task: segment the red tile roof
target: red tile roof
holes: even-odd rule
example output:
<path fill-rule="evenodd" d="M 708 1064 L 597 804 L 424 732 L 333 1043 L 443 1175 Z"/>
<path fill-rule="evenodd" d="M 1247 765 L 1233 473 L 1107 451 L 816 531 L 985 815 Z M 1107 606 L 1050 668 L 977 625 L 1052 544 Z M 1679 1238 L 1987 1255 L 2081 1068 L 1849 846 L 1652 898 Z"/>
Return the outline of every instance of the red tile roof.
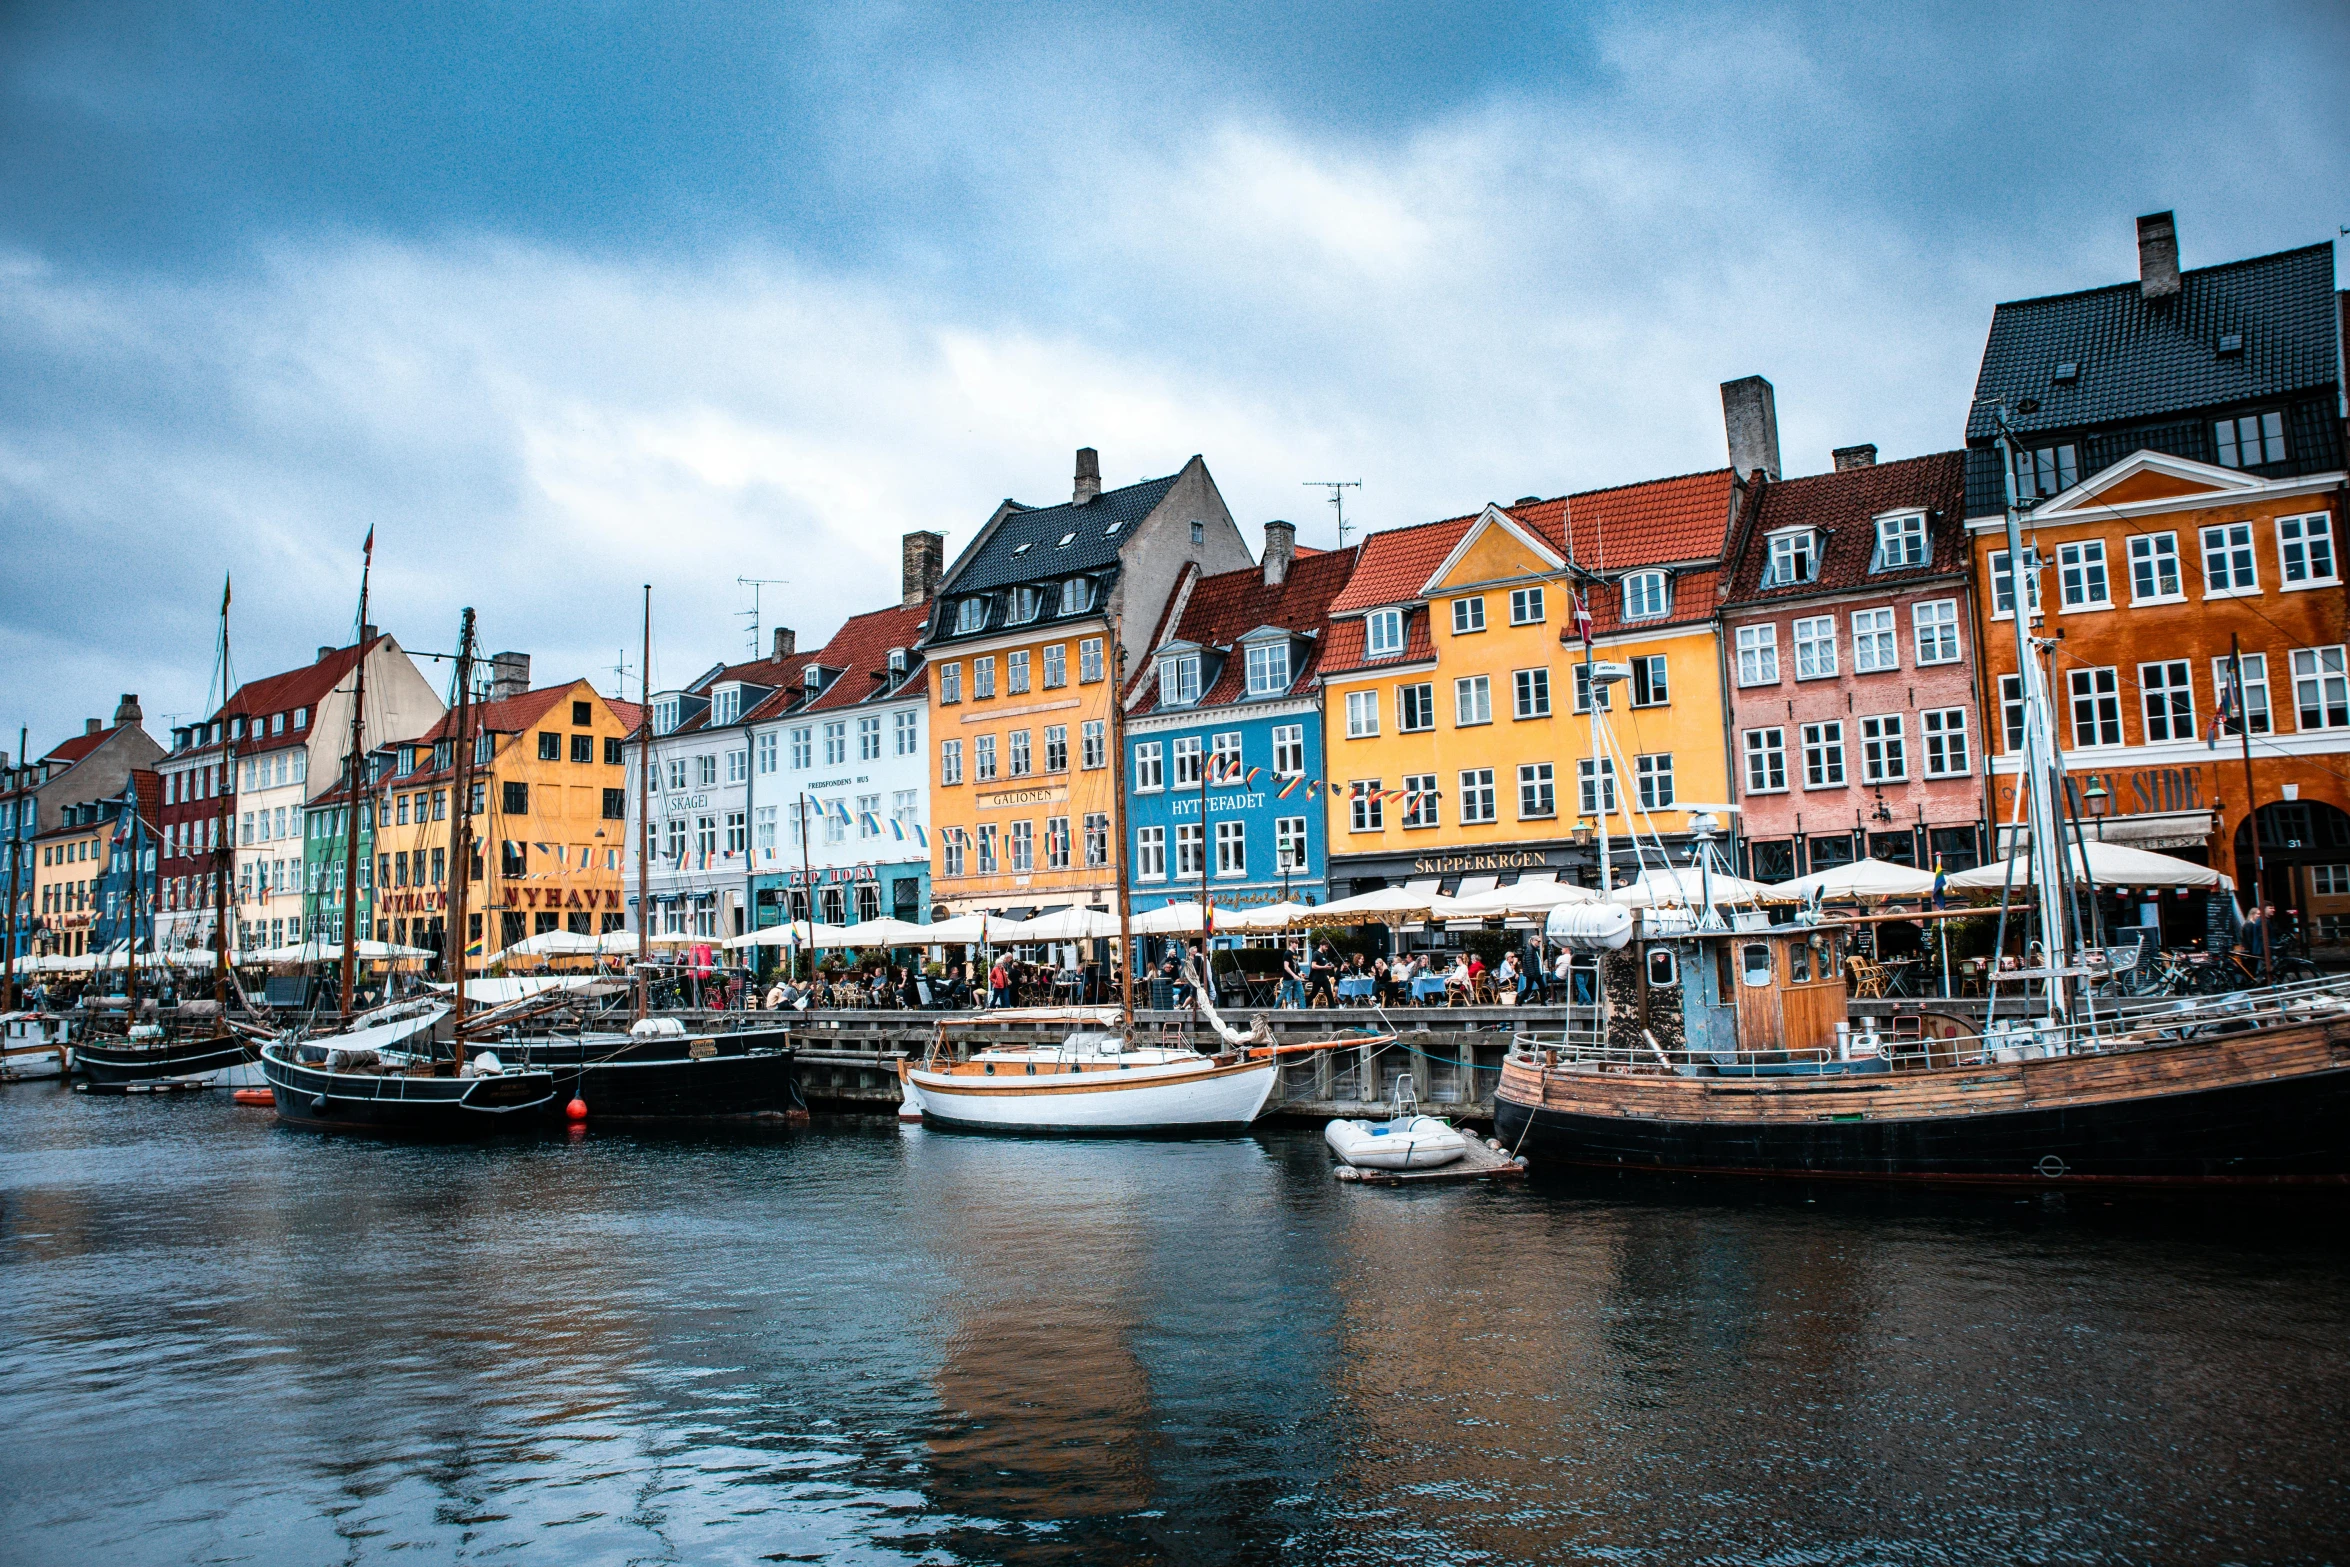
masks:
<path fill-rule="evenodd" d="M 470 710 L 469 719 L 472 732 L 517 733 L 530 729 L 580 682 L 574 681 L 558 686 L 528 691 L 513 697 L 479 704 Z M 430 742 L 454 736 L 457 732 L 457 712 L 453 708 L 416 740 Z"/>
<path fill-rule="evenodd" d="M 1221 650 L 1232 648 L 1239 637 L 1266 625 L 1303 633 L 1318 633 L 1320 639 L 1291 671 L 1290 691 L 1301 689 L 1319 673 L 1316 667 L 1329 634 L 1328 607 L 1349 581 L 1360 545 L 1347 551 L 1300 553 L 1278 587 L 1265 586 L 1261 565 L 1201 578 L 1190 594 L 1179 620 L 1166 640 L 1188 642 Z M 1227 657 L 1214 685 L 1202 695 L 1202 707 L 1238 701 L 1246 686 L 1245 658 Z M 1156 709 L 1155 684 L 1134 712 L 1147 713 Z"/>
<path fill-rule="evenodd" d="M 122 726 L 114 726 L 74 736 L 54 747 L 39 760 L 45 762 L 76 763 L 101 745 Z"/>
<path fill-rule="evenodd" d="M 363 653 L 359 645 L 334 650 L 313 664 L 242 684 L 217 717 L 241 715 L 262 717 L 300 707 L 315 708 L 350 672 Z M 392 640 L 388 636 L 380 636 L 365 646 L 368 653 Z"/>
<path fill-rule="evenodd" d="M 1366 623 L 1361 616 L 1328 620 L 1324 633 L 1324 644 L 1318 663 L 1318 672 L 1322 677 L 1358 672 L 1364 669 L 1404 667 L 1425 663 L 1435 658 L 1426 606 L 1414 606 L 1404 612 L 1406 641 L 1403 653 L 1372 659 L 1365 657 Z"/>
<path fill-rule="evenodd" d="M 931 605 L 925 603 L 912 606 L 899 606 L 850 617 L 818 653 L 815 661 L 825 669 L 841 671 L 821 695 L 806 707 L 806 711 L 833 710 L 852 706 L 892 692 L 888 656 L 893 648 L 907 652 L 907 677 L 912 675 L 921 663 L 914 649 L 928 619 Z"/>
<path fill-rule="evenodd" d="M 1357 615 L 1371 608 L 1407 602 L 1417 597 L 1427 581 L 1466 534 L 1474 515 L 1376 532 L 1367 536 L 1359 547 L 1361 553 L 1350 581 L 1333 599 L 1327 612 L 1333 616 Z"/>
<path fill-rule="evenodd" d="M 1727 468 L 1573 494 L 1563 499 L 1510 509 L 1559 547 L 1566 547 L 1578 565 L 1611 574 L 1636 567 L 1716 560 L 1723 552 L 1731 517 L 1732 472 Z M 1555 507 L 1571 522 L 1571 537 L 1563 538 Z"/>
<path fill-rule="evenodd" d="M 1763 484 L 1742 515 L 1729 569 L 1727 601 L 1734 604 L 1780 602 L 1875 585 L 1894 586 L 1909 580 L 1966 570 L 1964 451 L 1951 451 Z M 1869 570 L 1875 551 L 1875 517 L 1907 508 L 1927 508 L 1930 552 L 1926 565 L 1874 573 Z M 1807 526 L 1823 533 L 1818 576 L 1813 583 L 1762 588 L 1758 580 L 1767 562 L 1766 533 Z"/>

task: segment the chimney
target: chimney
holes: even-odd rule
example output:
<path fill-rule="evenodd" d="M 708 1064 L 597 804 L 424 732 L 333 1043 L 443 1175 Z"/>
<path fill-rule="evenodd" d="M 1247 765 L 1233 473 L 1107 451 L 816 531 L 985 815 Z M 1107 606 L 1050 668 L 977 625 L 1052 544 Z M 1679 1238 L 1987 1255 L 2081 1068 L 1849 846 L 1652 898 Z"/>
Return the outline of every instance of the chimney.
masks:
<path fill-rule="evenodd" d="M 324 662 L 338 650 L 333 645 L 322 645 L 317 648 L 315 662 Z"/>
<path fill-rule="evenodd" d="M 1077 449 L 1075 461 L 1075 478 L 1072 505 L 1082 507 L 1098 497 L 1102 489 L 1098 453 L 1093 447 Z"/>
<path fill-rule="evenodd" d="M 98 718 L 90 717 L 85 720 L 85 735 L 95 735 L 101 733 L 103 728 L 102 722 Z"/>
<path fill-rule="evenodd" d="M 943 535 L 928 530 L 906 533 L 902 539 L 902 607 L 912 607 L 928 603 L 935 595 L 943 567 Z"/>
<path fill-rule="evenodd" d="M 1721 387 L 1730 463 L 1740 483 L 1744 483 L 1758 468 L 1774 481 L 1781 475 L 1774 392 L 1770 381 L 1758 375 L 1723 383 Z"/>
<path fill-rule="evenodd" d="M 1875 466 L 1877 459 L 1877 447 L 1873 444 L 1866 443 L 1832 450 L 1833 468 L 1839 472 L 1851 469 Z"/>
<path fill-rule="evenodd" d="M 796 634 L 791 628 L 779 626 L 774 627 L 771 660 L 779 662 L 796 652 Z"/>
<path fill-rule="evenodd" d="M 362 624 L 359 645 L 362 649 L 369 643 L 376 639 L 379 633 L 379 628 L 372 624 Z"/>
<path fill-rule="evenodd" d="M 2141 296 L 2146 302 L 2166 301 L 2177 297 L 2181 286 L 2177 240 L 2173 212 L 2165 211 L 2141 216 L 2136 220 L 2141 276 Z"/>
<path fill-rule="evenodd" d="M 508 651 L 494 654 L 489 660 L 492 672 L 487 701 L 503 701 L 526 693 L 530 685 L 530 654 Z"/>
<path fill-rule="evenodd" d="M 1275 520 L 1264 524 L 1264 546 L 1262 556 L 1263 582 L 1269 588 L 1280 587 L 1285 580 L 1295 554 L 1295 527 L 1290 522 Z"/>
<path fill-rule="evenodd" d="M 116 726 L 140 723 L 143 719 L 143 714 L 137 693 L 126 693 L 121 695 L 113 720 Z"/>

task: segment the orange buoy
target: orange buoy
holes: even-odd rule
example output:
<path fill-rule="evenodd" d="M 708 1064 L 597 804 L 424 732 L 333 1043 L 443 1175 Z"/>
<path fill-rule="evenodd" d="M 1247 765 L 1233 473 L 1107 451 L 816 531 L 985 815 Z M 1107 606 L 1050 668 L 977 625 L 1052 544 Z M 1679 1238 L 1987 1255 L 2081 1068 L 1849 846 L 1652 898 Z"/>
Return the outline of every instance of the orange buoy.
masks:
<path fill-rule="evenodd" d="M 571 1122 L 582 1122 L 587 1118 L 588 1110 L 584 1100 L 575 1095 L 567 1104 L 565 1114 Z"/>
<path fill-rule="evenodd" d="M 273 1092 L 266 1088 L 240 1088 L 233 1091 L 232 1096 L 233 1102 L 240 1105 L 255 1106 L 269 1106 L 274 1104 Z"/>

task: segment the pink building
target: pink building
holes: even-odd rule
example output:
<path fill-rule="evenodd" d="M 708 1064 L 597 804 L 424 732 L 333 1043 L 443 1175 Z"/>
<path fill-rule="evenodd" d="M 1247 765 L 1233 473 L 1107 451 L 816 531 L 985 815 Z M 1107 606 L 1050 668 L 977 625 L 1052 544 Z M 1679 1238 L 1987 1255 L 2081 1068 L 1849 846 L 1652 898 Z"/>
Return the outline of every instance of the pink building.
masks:
<path fill-rule="evenodd" d="M 1838 449 L 1835 472 L 1780 481 L 1765 473 L 1748 493 L 1726 564 L 1721 622 L 1740 836 L 1749 875 L 1774 882 L 1867 857 L 1930 868 L 1938 855 L 1950 871 L 1979 864 L 1985 853 L 1982 731 L 1976 704 L 1969 554 L 1965 534 L 1963 453 L 1953 451 L 1878 465 L 1873 446 Z"/>

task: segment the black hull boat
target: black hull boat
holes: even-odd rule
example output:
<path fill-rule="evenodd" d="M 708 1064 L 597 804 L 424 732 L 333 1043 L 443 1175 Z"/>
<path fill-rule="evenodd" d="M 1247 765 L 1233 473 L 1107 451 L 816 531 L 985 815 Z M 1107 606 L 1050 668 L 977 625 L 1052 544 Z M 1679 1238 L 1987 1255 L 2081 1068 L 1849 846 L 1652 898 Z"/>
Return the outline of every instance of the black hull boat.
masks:
<path fill-rule="evenodd" d="M 276 1041 L 262 1047 L 259 1060 L 281 1123 L 305 1129 L 435 1140 L 468 1140 L 535 1127 L 535 1118 L 556 1096 L 552 1074 L 544 1070 L 480 1071 L 460 1075 L 446 1058 L 435 1062 L 429 1055 L 431 1031 L 449 1009 L 437 1006 L 420 1015 L 314 1041 Z"/>
<path fill-rule="evenodd" d="M 801 1118 L 806 1113 L 794 1078 L 794 1055 L 787 1030 L 775 1029 L 697 1037 L 666 1033 L 525 1039 L 504 1042 L 495 1047 L 512 1068 L 551 1073 L 556 1090 L 547 1108 L 549 1115 L 563 1119 L 573 1098 L 582 1102 L 591 1121 L 698 1121 Z"/>
<path fill-rule="evenodd" d="M 113 1085 L 206 1075 L 255 1060 L 254 1047 L 235 1037 L 173 1040 L 143 1040 L 86 1038 L 75 1048 L 74 1059 L 78 1072 L 94 1085 Z"/>

